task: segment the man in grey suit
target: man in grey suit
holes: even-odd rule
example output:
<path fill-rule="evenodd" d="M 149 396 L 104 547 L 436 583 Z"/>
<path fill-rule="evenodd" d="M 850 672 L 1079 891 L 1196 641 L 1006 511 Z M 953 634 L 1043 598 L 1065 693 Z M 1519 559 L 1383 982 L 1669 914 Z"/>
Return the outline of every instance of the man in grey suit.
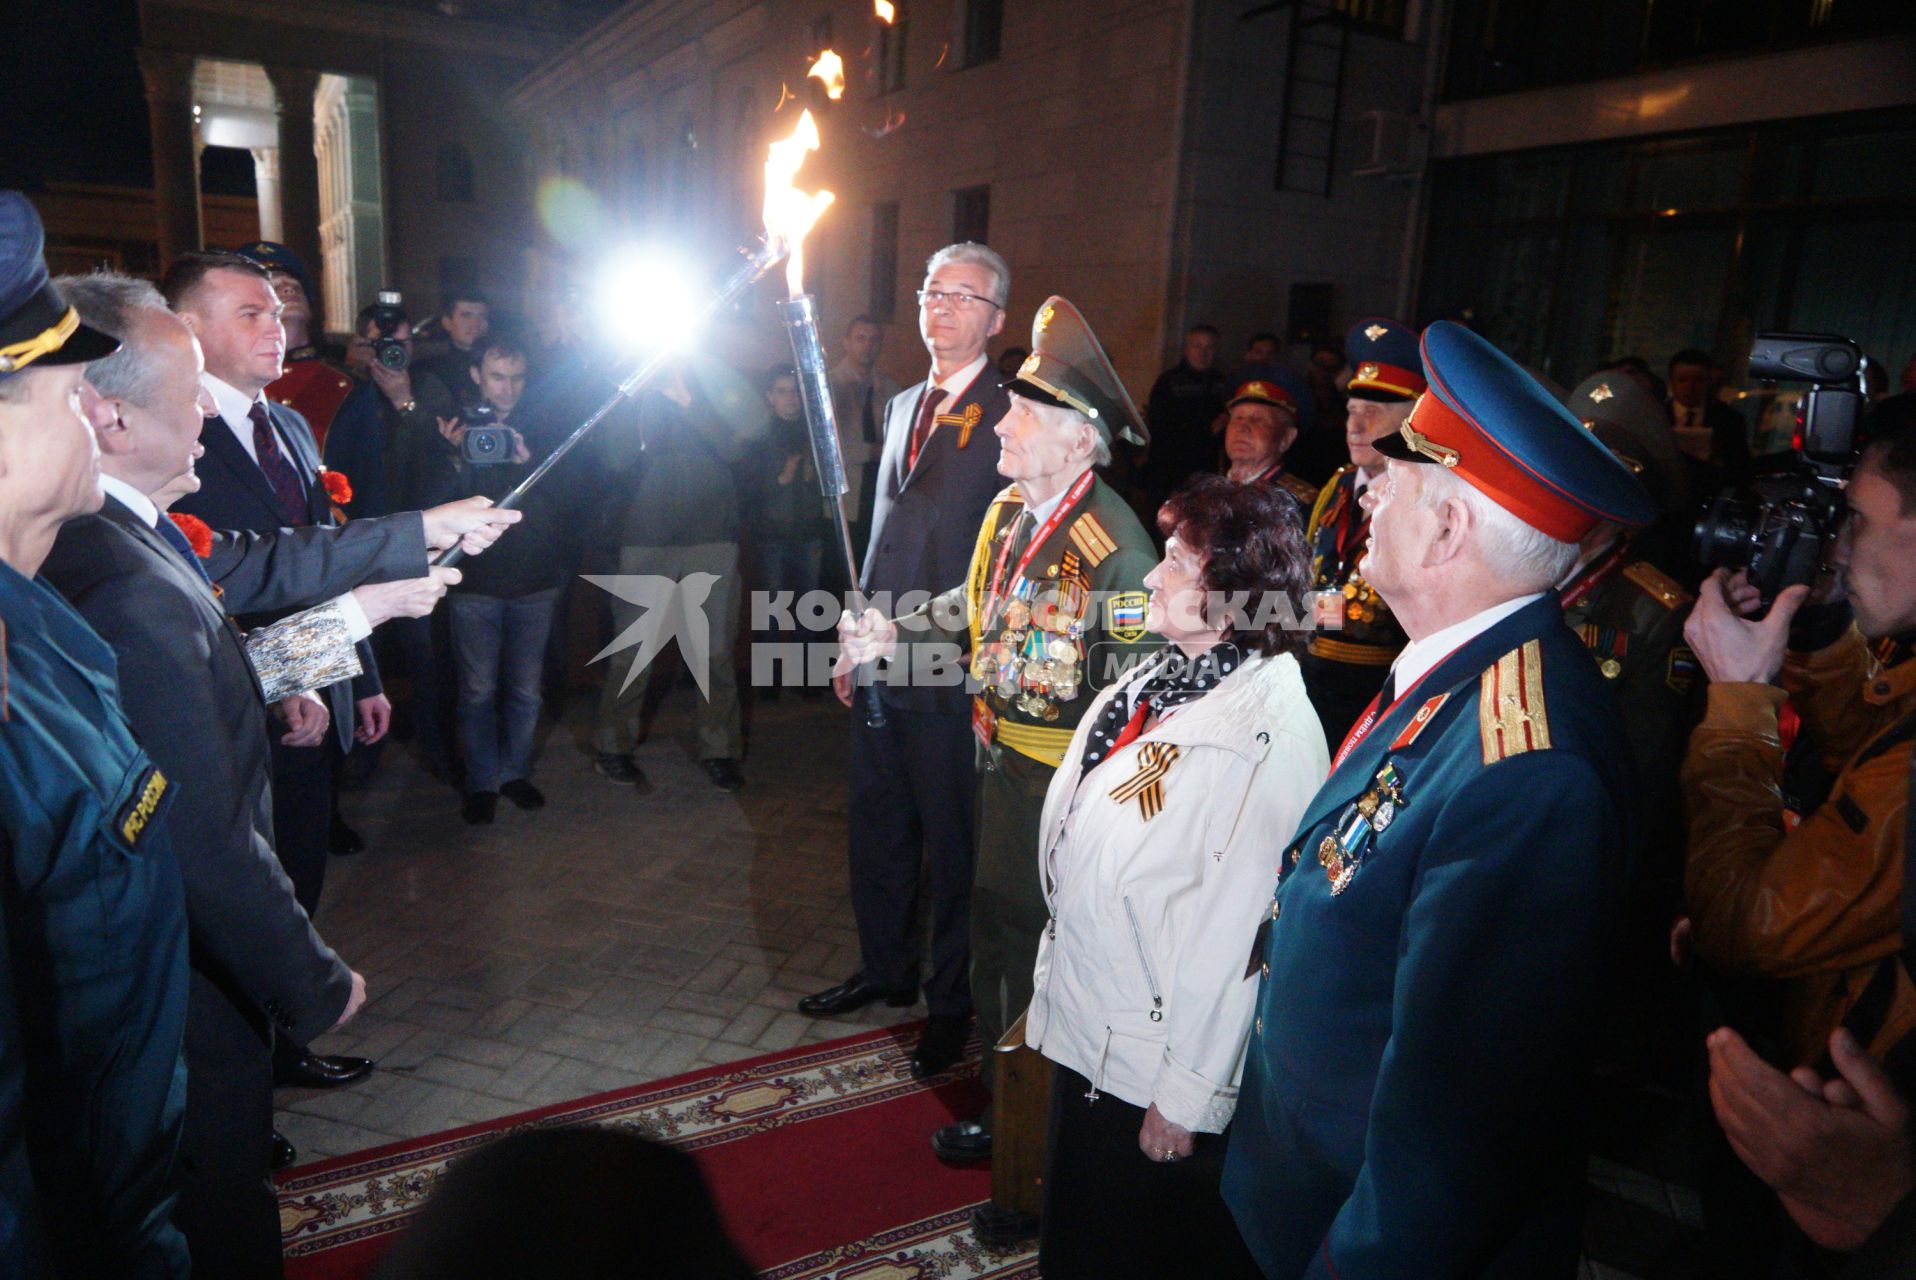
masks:
<path fill-rule="evenodd" d="M 975 861 L 973 819 L 974 762 L 968 698 L 961 684 L 919 688 L 901 680 L 881 684 L 888 723 L 874 730 L 855 712 L 851 735 L 850 881 L 861 949 L 861 969 L 841 984 L 799 1001 L 802 1013 L 840 1015 L 881 999 L 898 1008 L 915 1002 L 919 983 L 919 951 L 912 936 L 923 863 L 930 896 L 930 971 L 924 985 L 930 1019 L 911 1060 L 921 1078 L 945 1070 L 961 1056 L 971 1009 L 968 975 L 972 881 Z M 1002 256 L 970 242 L 945 247 L 931 257 L 919 299 L 919 328 L 933 365 L 927 378 L 893 396 L 886 408 L 871 535 L 859 584 L 866 595 L 894 602 L 910 592 L 938 593 L 964 578 L 983 516 L 1001 484 L 995 428 L 1010 405 L 985 351 L 1004 324 L 1011 274 Z M 901 658 L 892 669 L 909 672 L 912 664 Z M 850 703 L 849 685 L 841 683 L 840 698 Z"/>
<path fill-rule="evenodd" d="M 329 609 L 359 616 L 335 630 L 428 612 L 457 570 L 426 568 L 426 550 L 476 526 L 475 547 L 513 517 L 474 505 L 355 522 L 347 529 L 213 536 L 202 560 L 162 510 L 193 487 L 204 411 L 197 344 L 150 284 L 102 275 L 63 280 L 63 292 L 89 324 L 123 337 L 122 349 L 88 367 L 112 419 L 98 430 L 104 507 L 63 527 L 42 572 L 114 649 L 128 720 L 179 788 L 172 818 L 185 892 L 191 945 L 185 1048 L 188 1082 L 175 1220 L 187 1237 L 198 1275 L 278 1276 L 279 1222 L 267 1168 L 272 1109 L 269 1040 L 276 1032 L 304 1041 L 351 1018 L 365 998 L 365 985 L 317 935 L 273 853 L 265 711 L 259 681 L 225 609 L 278 610 L 349 592 Z"/>

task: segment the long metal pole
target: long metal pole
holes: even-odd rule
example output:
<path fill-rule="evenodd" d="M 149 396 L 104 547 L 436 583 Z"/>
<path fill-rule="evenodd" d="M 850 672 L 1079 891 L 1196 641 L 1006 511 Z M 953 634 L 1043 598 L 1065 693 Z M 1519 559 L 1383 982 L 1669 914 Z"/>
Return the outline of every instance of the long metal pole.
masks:
<path fill-rule="evenodd" d="M 830 505 L 834 518 L 838 546 L 850 586 L 850 609 L 855 617 L 862 616 L 867 605 L 859 588 L 860 575 L 843 501 L 848 485 L 827 376 L 826 363 L 818 331 L 816 299 L 806 293 L 776 304 L 784 319 L 791 348 L 821 495 Z M 887 722 L 880 692 L 876 684 L 863 680 L 863 698 L 866 724 L 873 728 L 883 728 Z"/>
<path fill-rule="evenodd" d="M 572 431 L 530 474 L 494 505 L 501 508 L 516 508 L 526 495 L 563 457 L 579 444 L 622 400 L 630 399 L 654 377 L 677 354 L 673 349 L 662 348 L 648 356 L 587 419 Z M 688 324 L 689 332 L 699 332 L 717 315 L 786 255 L 787 247 L 783 240 L 761 240 L 741 265 Z M 465 556 L 456 544 L 436 558 L 434 565 L 455 565 Z M 634 300 L 634 305 L 642 305 L 642 300 Z"/>

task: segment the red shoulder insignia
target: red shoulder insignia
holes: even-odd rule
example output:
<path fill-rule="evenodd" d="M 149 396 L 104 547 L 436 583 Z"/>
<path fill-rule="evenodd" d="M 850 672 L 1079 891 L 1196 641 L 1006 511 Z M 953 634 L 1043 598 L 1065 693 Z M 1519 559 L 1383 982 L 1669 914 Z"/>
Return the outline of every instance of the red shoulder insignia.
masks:
<path fill-rule="evenodd" d="M 1410 721 L 1391 744 L 1390 751 L 1396 751 L 1409 747 L 1428 725 L 1451 695 L 1448 691 L 1430 699 L 1420 706 Z"/>

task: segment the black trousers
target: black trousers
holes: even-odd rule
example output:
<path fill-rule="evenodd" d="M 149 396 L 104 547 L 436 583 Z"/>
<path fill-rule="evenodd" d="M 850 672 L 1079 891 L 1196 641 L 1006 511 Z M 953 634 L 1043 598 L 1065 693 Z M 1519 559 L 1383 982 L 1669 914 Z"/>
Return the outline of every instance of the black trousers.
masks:
<path fill-rule="evenodd" d="M 278 740 L 285 728 L 276 723 L 268 729 L 272 736 L 272 801 L 275 851 L 294 887 L 296 899 L 311 918 L 316 915 L 324 882 L 340 754 L 335 728 L 329 727 L 325 740 L 313 747 L 287 747 Z"/>
<path fill-rule="evenodd" d="M 913 935 L 921 885 L 929 892 L 931 970 L 923 986 L 931 1015 L 962 1017 L 972 1010 L 968 979 L 974 858 L 974 754 L 968 714 L 886 708 L 887 724 L 882 730 L 866 726 L 862 705 L 853 709 L 850 742 L 850 864 L 852 899 L 859 934 L 863 976 L 879 986 L 902 990 L 918 983 L 920 947 Z"/>
<path fill-rule="evenodd" d="M 1103 1092 L 1088 1101 L 1089 1081 L 1076 1071 L 1055 1064 L 1047 1135 L 1039 1262 L 1044 1280 L 1121 1280 L 1186 1276 L 1217 1280 L 1261 1280 L 1261 1272 L 1244 1245 L 1219 1191 L 1227 1134 L 1196 1134 L 1192 1156 L 1172 1162 L 1152 1161 L 1137 1143 L 1146 1111 Z"/>
<path fill-rule="evenodd" d="M 266 1031 L 201 971 L 191 972 L 184 1049 L 188 1079 L 178 1158 L 179 1193 L 173 1219 L 188 1241 L 195 1280 L 278 1280 L 282 1273 L 281 1238 L 277 1201 L 270 1174 L 270 1135 L 273 1127 L 272 1070 Z"/>

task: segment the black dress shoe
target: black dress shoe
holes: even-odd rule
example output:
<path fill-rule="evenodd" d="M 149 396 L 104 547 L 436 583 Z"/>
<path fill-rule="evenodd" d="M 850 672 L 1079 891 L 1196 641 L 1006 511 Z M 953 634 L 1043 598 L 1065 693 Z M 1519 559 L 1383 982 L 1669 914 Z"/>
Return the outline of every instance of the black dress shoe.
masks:
<path fill-rule="evenodd" d="M 969 1022 L 968 1017 L 934 1016 L 930 1018 L 910 1059 L 910 1068 L 914 1077 L 924 1079 L 941 1074 L 962 1059 Z"/>
<path fill-rule="evenodd" d="M 987 1120 L 981 1117 L 944 1126 L 934 1132 L 931 1142 L 935 1155 L 942 1160 L 953 1163 L 975 1163 L 990 1159 L 992 1152 L 992 1133 Z"/>
<path fill-rule="evenodd" d="M 702 761 L 702 766 L 713 785 L 728 792 L 737 792 L 744 784 L 744 778 L 736 760 L 729 758 L 715 758 Z"/>
<path fill-rule="evenodd" d="M 642 771 L 630 755 L 600 752 L 595 754 L 594 767 L 600 774 L 617 783 L 642 787 L 646 780 Z"/>
<path fill-rule="evenodd" d="M 336 815 L 332 818 L 329 839 L 329 847 L 332 854 L 339 856 L 349 856 L 363 852 L 366 846 L 362 837 L 351 827 Z"/>
<path fill-rule="evenodd" d="M 271 1137 L 270 1169 L 276 1172 L 291 1166 L 298 1160 L 297 1151 L 293 1144 L 275 1129 Z"/>
<path fill-rule="evenodd" d="M 798 1011 L 813 1016 L 833 1016 L 852 1012 L 881 999 L 890 1007 L 908 1007 L 917 1000 L 916 987 L 903 990 L 891 990 L 866 981 L 862 975 L 854 975 L 841 984 L 801 999 L 797 1005 Z"/>
<path fill-rule="evenodd" d="M 471 825 L 481 825 L 493 822 L 499 796 L 498 792 L 482 791 L 469 793 L 463 798 L 461 811 L 464 821 Z"/>
<path fill-rule="evenodd" d="M 535 810 L 543 807 L 547 800 L 541 791 L 525 779 L 512 779 L 501 784 L 498 793 L 522 810 Z"/>
<path fill-rule="evenodd" d="M 974 1236 L 980 1243 L 993 1248 L 1005 1248 L 1033 1238 L 1039 1234 L 1040 1220 L 1036 1214 L 1003 1208 L 993 1203 L 988 1202 L 973 1208 L 970 1225 Z"/>
<path fill-rule="evenodd" d="M 373 1060 L 362 1057 L 306 1053 L 297 1056 L 275 1071 L 275 1087 L 330 1088 L 354 1082 L 368 1075 L 375 1068 Z"/>

